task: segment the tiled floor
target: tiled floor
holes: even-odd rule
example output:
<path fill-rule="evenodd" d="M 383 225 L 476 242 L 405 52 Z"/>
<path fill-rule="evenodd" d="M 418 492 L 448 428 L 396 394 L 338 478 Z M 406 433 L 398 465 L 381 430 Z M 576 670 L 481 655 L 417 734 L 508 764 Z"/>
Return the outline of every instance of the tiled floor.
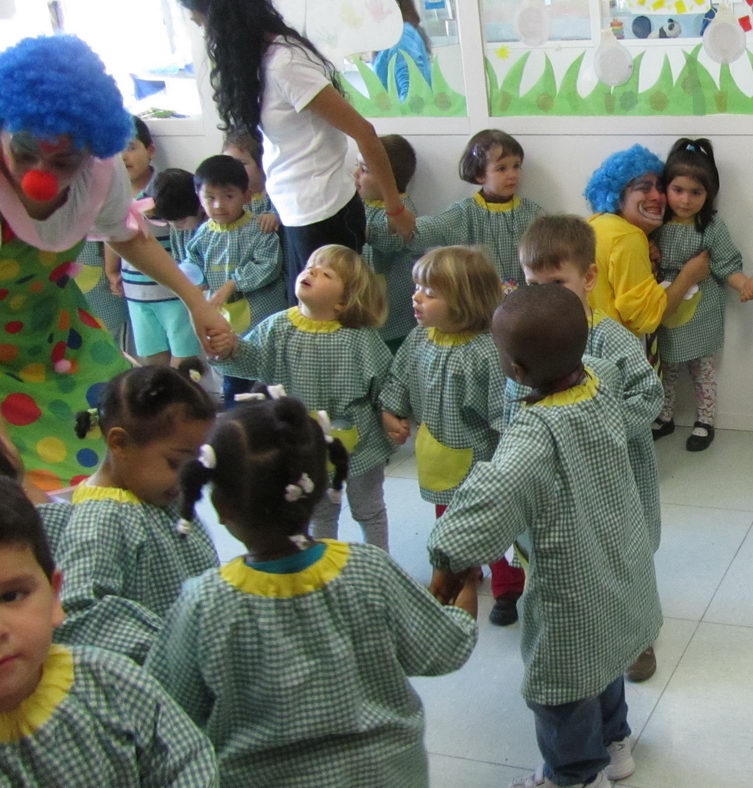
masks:
<path fill-rule="evenodd" d="M 638 740 L 635 755 L 638 768 L 633 776 L 618 785 L 633 788 L 734 788 L 753 785 L 753 493 L 753 434 L 721 430 L 708 451 L 692 455 L 683 448 L 687 430 L 680 430 L 657 443 L 663 506 L 663 541 L 655 561 L 666 622 L 657 645 L 658 670 L 654 677 L 642 685 L 628 685 L 629 721 Z M 425 702 L 433 788 L 503 788 L 514 775 L 533 770 L 539 760 L 531 716 L 519 693 L 522 670 L 519 654 L 519 625 L 503 629 L 491 626 L 486 619 L 492 602 L 487 581 L 481 587 L 478 646 L 466 666 L 452 676 L 416 679 L 414 683 Z M 420 500 L 415 481 L 415 461 L 410 449 L 403 448 L 393 459 L 385 487 L 390 517 L 391 552 L 397 560 L 423 584 L 430 578 L 425 548 L 434 508 Z M 241 549 L 220 527 L 214 529 L 223 559 L 237 554 Z M 360 532 L 344 512 L 340 537 L 359 540 Z"/>

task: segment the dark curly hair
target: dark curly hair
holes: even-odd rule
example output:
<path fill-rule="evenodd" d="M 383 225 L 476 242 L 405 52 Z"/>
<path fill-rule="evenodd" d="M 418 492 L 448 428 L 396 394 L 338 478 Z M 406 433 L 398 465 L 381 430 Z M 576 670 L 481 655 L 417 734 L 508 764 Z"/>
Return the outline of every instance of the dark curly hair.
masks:
<path fill-rule="evenodd" d="M 688 138 L 680 138 L 672 146 L 665 165 L 663 178 L 667 191 L 674 178 L 685 176 L 698 181 L 706 191 L 706 198 L 704 204 L 694 218 L 695 228 L 702 233 L 715 215 L 714 202 L 719 190 L 720 183 L 711 142 L 705 138 L 692 139 Z M 671 210 L 668 205 L 665 220 L 671 218 Z"/>
<path fill-rule="evenodd" d="M 246 528 L 275 529 L 287 536 L 306 532 L 313 510 L 329 486 L 327 464 L 328 459 L 335 468 L 332 484 L 333 490 L 340 491 L 347 474 L 348 454 L 338 439 L 327 441 L 317 420 L 311 417 L 301 401 L 285 396 L 278 399 L 263 399 L 241 404 L 220 416 L 207 441 L 216 455 L 216 467 L 208 468 L 197 459 L 184 464 L 181 475 L 181 517 L 192 520 L 195 504 L 201 497 L 204 486 L 211 481 L 213 488 L 213 497 L 231 508 L 238 521 L 233 523 L 241 531 Z M 288 486 L 295 485 L 305 475 L 312 484 L 311 490 L 294 500 L 285 498 Z M 266 386 L 257 383 L 253 388 L 256 393 L 267 395 Z"/>
<path fill-rule="evenodd" d="M 287 45 L 299 48 L 314 62 L 320 62 L 327 77 L 338 92 L 343 93 L 334 65 L 321 54 L 312 42 L 285 23 L 281 15 L 274 7 L 271 0 L 178 0 L 187 10 L 203 15 L 207 51 L 212 64 L 210 76 L 214 99 L 225 131 L 231 128 L 246 129 L 256 140 L 260 139 L 259 125 L 265 84 L 263 57 L 272 36 L 282 36 Z"/>

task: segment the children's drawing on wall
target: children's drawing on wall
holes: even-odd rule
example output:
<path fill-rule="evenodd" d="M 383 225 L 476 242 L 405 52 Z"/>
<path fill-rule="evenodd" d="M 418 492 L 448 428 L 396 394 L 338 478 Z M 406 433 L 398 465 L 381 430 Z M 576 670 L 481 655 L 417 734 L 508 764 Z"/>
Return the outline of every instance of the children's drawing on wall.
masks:
<path fill-rule="evenodd" d="M 417 116 L 465 116 L 466 104 L 463 93 L 462 69 L 455 17 L 455 0 L 298 0 L 277 0 L 276 6 L 290 25 L 303 32 L 336 66 L 344 80 L 349 100 L 361 114 L 372 117 Z"/>
<path fill-rule="evenodd" d="M 520 115 L 621 116 L 736 114 L 753 114 L 753 53 L 749 34 L 753 25 L 748 2 L 714 3 L 704 0 L 615 0 L 603 4 L 586 0 L 536 0 L 480 0 L 486 47 L 486 68 L 490 113 L 494 116 Z M 539 5 L 546 17 L 547 41 L 532 48 L 521 43 L 520 17 L 526 5 Z"/>

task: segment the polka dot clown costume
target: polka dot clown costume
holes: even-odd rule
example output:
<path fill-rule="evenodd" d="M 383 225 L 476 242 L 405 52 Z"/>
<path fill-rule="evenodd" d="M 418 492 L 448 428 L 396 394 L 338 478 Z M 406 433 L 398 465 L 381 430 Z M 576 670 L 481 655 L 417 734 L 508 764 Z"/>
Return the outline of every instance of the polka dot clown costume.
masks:
<path fill-rule="evenodd" d="M 51 490 L 73 485 L 94 471 L 105 449 L 99 434 L 81 441 L 73 435 L 73 412 L 96 405 L 100 387 L 127 366 L 103 325 L 89 312 L 81 292 L 72 279 L 76 272 L 75 260 L 88 233 L 113 241 L 126 241 L 135 235 L 139 226 L 131 216 L 130 192 L 119 153 L 132 133 L 131 121 L 112 78 L 105 74 L 103 64 L 82 41 L 70 36 L 30 38 L 0 53 L 0 229 L 0 413 L 9 425 L 10 436 L 20 451 L 32 482 L 42 489 Z M 29 200 L 49 199 L 52 193 L 51 211 L 29 209 Z M 23 166 L 43 175 L 18 177 Z M 48 191 L 39 193 L 40 181 Z"/>

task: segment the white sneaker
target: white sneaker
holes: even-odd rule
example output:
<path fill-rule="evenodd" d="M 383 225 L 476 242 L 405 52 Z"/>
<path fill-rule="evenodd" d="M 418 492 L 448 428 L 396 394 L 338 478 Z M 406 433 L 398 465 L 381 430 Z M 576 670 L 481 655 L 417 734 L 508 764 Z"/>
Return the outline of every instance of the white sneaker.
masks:
<path fill-rule="evenodd" d="M 540 765 L 534 773 L 518 777 L 510 783 L 509 788 L 558 788 L 558 786 L 543 775 L 543 765 Z M 592 782 L 587 784 L 581 783 L 570 786 L 569 788 L 612 788 L 612 782 L 608 779 L 605 771 L 600 771 Z"/>
<path fill-rule="evenodd" d="M 612 742 L 607 748 L 610 756 L 610 763 L 605 770 L 607 777 L 611 780 L 615 781 L 624 779 L 633 774 L 635 770 L 635 763 L 632 755 L 632 751 L 634 742 L 630 737 L 626 737 L 621 740 Z"/>

